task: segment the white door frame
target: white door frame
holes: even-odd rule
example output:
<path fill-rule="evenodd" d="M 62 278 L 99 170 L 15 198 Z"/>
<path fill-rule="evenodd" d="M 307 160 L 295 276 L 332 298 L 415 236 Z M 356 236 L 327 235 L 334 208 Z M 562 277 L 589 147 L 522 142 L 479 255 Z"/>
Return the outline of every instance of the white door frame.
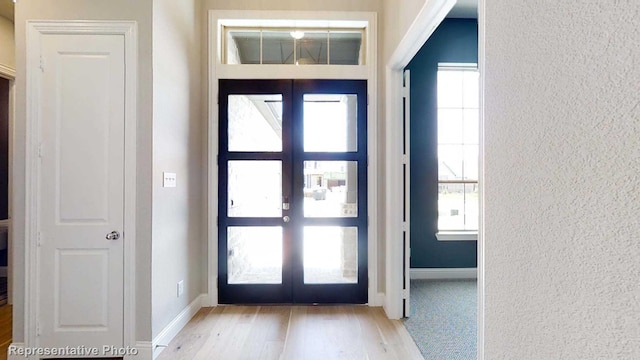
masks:
<path fill-rule="evenodd" d="M 218 306 L 218 253 L 217 219 L 218 207 L 218 167 L 217 163 L 218 147 L 218 79 L 367 79 L 368 105 L 367 117 L 368 187 L 368 279 L 369 283 L 368 298 L 368 306 L 381 306 L 385 300 L 378 290 L 378 233 L 377 224 L 379 203 L 378 199 L 377 112 L 377 15 L 372 12 L 347 12 L 260 11 L 211 10 L 208 15 L 208 96 L 208 175 L 207 183 L 208 189 L 208 221 L 207 225 L 208 247 L 207 257 L 208 261 L 208 297 L 207 306 Z M 305 66 L 277 65 L 228 65 L 222 63 L 220 44 L 222 37 L 220 29 L 222 25 L 264 26 L 265 24 L 274 23 L 280 26 L 316 26 L 319 22 L 325 25 L 331 23 L 356 23 L 367 28 L 366 38 L 366 65 L 341 65 Z"/>
<path fill-rule="evenodd" d="M 9 90 L 8 109 L 9 113 L 8 122 L 8 170 L 9 174 L 8 181 L 8 219 L 5 224 L 8 228 L 7 237 L 8 258 L 7 269 L 7 286 L 8 304 L 13 304 L 13 272 L 12 268 L 13 264 L 13 235 L 12 224 L 13 218 L 12 214 L 13 194 L 12 188 L 13 176 L 13 145 L 14 139 L 13 134 L 15 110 L 15 69 L 0 63 L 0 77 L 9 80 Z"/>
<path fill-rule="evenodd" d="M 403 206 L 402 157 L 402 88 L 403 70 L 446 16 L 456 3 L 456 0 L 435 0 L 426 2 L 391 57 L 386 68 L 386 120 L 386 159 L 387 163 L 386 176 L 386 276 L 387 286 L 385 310 L 389 318 L 396 319 L 402 316 L 403 256 L 402 235 L 403 228 L 402 215 Z M 478 12 L 479 30 L 479 53 L 478 59 L 480 75 L 480 175 L 480 226 L 478 236 L 478 319 L 477 341 L 478 359 L 484 359 L 484 240 L 483 217 L 484 201 L 483 197 L 484 179 L 483 166 L 484 142 L 483 133 L 484 123 L 483 100 L 484 78 L 484 0 L 479 0 Z"/>
<path fill-rule="evenodd" d="M 123 346 L 135 347 L 136 343 L 135 335 L 136 303 L 135 298 L 136 284 L 135 273 L 136 197 L 136 151 L 137 103 L 136 97 L 137 89 L 137 22 L 129 21 L 27 21 L 26 56 L 27 65 L 26 72 L 26 125 L 25 234 L 25 294 L 24 333 L 25 347 L 37 347 L 38 300 L 38 257 L 37 248 L 38 242 L 40 194 L 38 188 L 40 173 L 40 163 L 38 153 L 40 141 L 40 97 L 41 85 L 40 81 L 41 53 L 41 37 L 46 34 L 89 35 L 120 35 L 124 37 L 125 55 L 125 152 L 124 167 L 125 171 L 124 190 L 124 224 L 123 235 L 127 234 L 124 246 L 124 339 Z"/>

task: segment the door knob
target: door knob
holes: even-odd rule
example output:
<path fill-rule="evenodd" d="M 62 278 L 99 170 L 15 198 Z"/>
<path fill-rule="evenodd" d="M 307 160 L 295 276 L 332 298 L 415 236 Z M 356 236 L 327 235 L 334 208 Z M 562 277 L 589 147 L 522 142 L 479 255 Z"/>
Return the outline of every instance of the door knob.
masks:
<path fill-rule="evenodd" d="M 120 237 L 120 235 L 118 231 L 112 231 L 106 235 L 106 239 L 109 240 L 118 240 Z"/>
<path fill-rule="evenodd" d="M 287 223 L 290 221 L 290 217 L 288 216 L 284 216 L 283 219 L 284 222 Z"/>

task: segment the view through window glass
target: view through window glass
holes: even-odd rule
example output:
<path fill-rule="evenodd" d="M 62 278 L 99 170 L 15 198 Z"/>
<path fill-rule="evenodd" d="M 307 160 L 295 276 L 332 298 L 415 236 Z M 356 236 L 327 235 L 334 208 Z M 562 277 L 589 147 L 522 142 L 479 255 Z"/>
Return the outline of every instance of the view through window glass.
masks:
<path fill-rule="evenodd" d="M 438 231 L 477 231 L 479 218 L 478 185 L 479 139 L 479 76 L 476 65 L 452 66 L 440 66 L 437 75 L 437 112 L 438 166 Z"/>

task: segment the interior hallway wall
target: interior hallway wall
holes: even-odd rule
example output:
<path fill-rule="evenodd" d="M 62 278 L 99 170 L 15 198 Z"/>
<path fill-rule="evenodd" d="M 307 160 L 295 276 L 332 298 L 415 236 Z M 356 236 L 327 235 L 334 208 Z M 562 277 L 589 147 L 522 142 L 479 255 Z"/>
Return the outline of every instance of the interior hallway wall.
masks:
<path fill-rule="evenodd" d="M 153 294 L 152 331 L 154 338 L 186 307 L 199 295 L 207 292 L 201 265 L 206 259 L 206 253 L 201 250 L 206 238 L 201 231 L 204 220 L 201 208 L 204 201 L 202 179 L 206 169 L 201 166 L 202 135 L 203 122 L 200 91 L 202 79 L 201 73 L 200 0 L 153 0 L 153 11 L 153 199 L 152 290 Z M 177 186 L 173 188 L 163 188 L 163 172 L 177 173 Z M 177 297 L 177 281 L 184 281 L 184 295 Z"/>
<path fill-rule="evenodd" d="M 640 35 L 638 29 L 640 2 L 634 0 L 606 1 L 591 0 L 570 2 L 485 0 L 485 166 L 485 359 L 640 359 L 640 247 L 638 243 L 640 203 L 640 102 L 638 94 L 640 79 Z"/>
<path fill-rule="evenodd" d="M 15 70 L 15 42 L 14 23 L 10 20 L 0 16 L 0 66 L 7 67 Z"/>
<path fill-rule="evenodd" d="M 137 199 L 136 222 L 136 317 L 136 334 L 138 340 L 151 340 L 151 229 L 152 184 L 151 179 L 152 159 L 152 52 L 152 0 L 138 0 L 134 1 L 122 0 L 96 1 L 86 0 L 29 0 L 16 3 L 16 92 L 16 113 L 14 135 L 13 207 L 14 217 L 14 284 L 24 284 L 25 228 L 25 157 L 26 135 L 26 20 L 132 20 L 138 23 L 138 64 L 137 123 Z M 24 286 L 16 286 L 13 296 L 14 304 L 14 314 L 24 314 Z M 13 320 L 13 342 L 24 342 L 24 318 L 16 315 Z"/>

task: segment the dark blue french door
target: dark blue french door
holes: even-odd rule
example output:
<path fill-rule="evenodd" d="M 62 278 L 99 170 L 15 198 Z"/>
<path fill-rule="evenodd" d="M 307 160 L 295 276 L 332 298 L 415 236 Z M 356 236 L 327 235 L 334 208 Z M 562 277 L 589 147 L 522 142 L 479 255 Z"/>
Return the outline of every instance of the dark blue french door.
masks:
<path fill-rule="evenodd" d="M 366 81 L 354 80 L 219 80 L 219 179 L 218 238 L 219 302 L 223 304 L 236 303 L 367 303 L 367 114 Z"/>

